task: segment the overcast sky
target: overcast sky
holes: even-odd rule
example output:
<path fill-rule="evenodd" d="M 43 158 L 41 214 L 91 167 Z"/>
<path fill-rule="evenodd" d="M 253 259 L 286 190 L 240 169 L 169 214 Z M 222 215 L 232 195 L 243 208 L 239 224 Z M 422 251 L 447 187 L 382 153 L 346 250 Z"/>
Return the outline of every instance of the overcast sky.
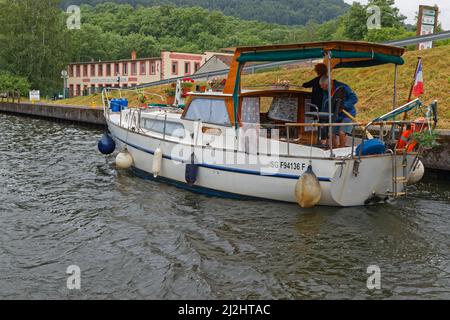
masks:
<path fill-rule="evenodd" d="M 440 9 L 440 15 L 439 20 L 442 24 L 444 30 L 450 30 L 450 0 L 395 0 L 396 5 L 400 10 L 403 15 L 407 16 L 407 23 L 415 24 L 415 16 L 419 9 L 419 5 L 437 5 Z M 365 5 L 368 1 L 366 0 L 343 0 L 350 4 L 354 2 L 359 2 Z"/>

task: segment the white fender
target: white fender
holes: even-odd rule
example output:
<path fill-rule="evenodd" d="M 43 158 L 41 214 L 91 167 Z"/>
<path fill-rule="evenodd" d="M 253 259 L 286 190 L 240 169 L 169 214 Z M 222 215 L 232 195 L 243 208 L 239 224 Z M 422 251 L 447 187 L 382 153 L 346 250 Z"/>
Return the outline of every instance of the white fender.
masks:
<path fill-rule="evenodd" d="M 300 177 L 296 185 L 295 191 L 295 195 L 299 205 L 303 208 L 311 208 L 315 206 L 320 202 L 322 195 L 322 190 L 318 179 L 312 170 L 312 166 L 309 166 L 308 170 Z"/>
<path fill-rule="evenodd" d="M 126 150 L 119 153 L 116 158 L 116 166 L 120 169 L 129 169 L 133 164 L 133 159 L 130 153 Z"/>
<path fill-rule="evenodd" d="M 412 170 L 408 179 L 408 184 L 411 185 L 415 184 L 422 180 L 422 179 L 424 176 L 425 172 L 425 168 L 422 162 L 422 161 L 419 160 L 415 167 Z"/>
<path fill-rule="evenodd" d="M 156 178 L 160 175 L 162 166 L 163 154 L 161 148 L 159 148 L 156 150 L 155 151 L 153 159 L 152 172 L 154 176 L 154 178 Z"/>

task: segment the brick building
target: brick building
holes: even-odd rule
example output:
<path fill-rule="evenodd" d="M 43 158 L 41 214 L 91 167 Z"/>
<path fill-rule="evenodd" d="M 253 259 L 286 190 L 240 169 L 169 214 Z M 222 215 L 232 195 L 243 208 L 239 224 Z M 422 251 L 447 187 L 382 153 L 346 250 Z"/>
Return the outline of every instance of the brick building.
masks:
<path fill-rule="evenodd" d="M 202 54 L 180 53 L 176 52 L 162 51 L 160 57 L 146 58 L 137 58 L 136 52 L 133 52 L 130 59 L 107 61 L 71 63 L 68 67 L 68 89 L 70 97 L 90 94 L 96 92 L 101 92 L 102 89 L 107 87 L 126 88 L 142 84 L 161 80 L 193 75 L 196 71 L 200 69 L 206 61 L 217 53 L 211 52 L 206 52 Z"/>

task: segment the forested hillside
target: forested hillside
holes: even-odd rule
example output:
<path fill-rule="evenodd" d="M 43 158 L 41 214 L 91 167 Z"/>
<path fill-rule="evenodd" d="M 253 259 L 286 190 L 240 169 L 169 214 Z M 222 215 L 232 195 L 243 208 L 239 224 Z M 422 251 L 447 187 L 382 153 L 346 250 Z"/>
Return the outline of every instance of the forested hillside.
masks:
<path fill-rule="evenodd" d="M 43 92 L 57 89 L 61 84 L 60 76 L 61 70 L 70 62 L 108 60 L 128 58 L 133 50 L 137 51 L 139 57 L 159 56 L 161 50 L 192 52 L 216 51 L 222 48 L 238 46 L 350 39 L 377 42 L 402 38 L 416 34 L 405 29 L 403 22 L 404 18 L 395 7 L 394 0 L 369 0 L 369 4 L 379 5 L 384 13 L 382 17 L 382 30 L 367 30 L 367 6 L 354 3 L 346 14 L 322 24 L 310 21 L 304 26 L 289 26 L 256 21 L 244 20 L 200 7 L 184 7 L 164 6 L 148 7 L 140 6 L 134 7 L 129 4 L 103 3 L 96 6 L 86 5 L 81 6 L 81 29 L 69 29 L 66 22 L 71 17 L 60 8 L 61 0 L 34 1 L 30 0 L 0 0 L 0 20 L 2 24 L 0 31 L 0 80 L 19 77 L 15 83 L 23 83 L 26 78 L 31 87 L 40 88 Z M 0 91 L 4 87 L 10 87 L 11 80 L 0 82 Z"/>
<path fill-rule="evenodd" d="M 226 15 L 237 17 L 248 20 L 255 20 L 286 25 L 304 25 L 310 20 L 314 20 L 319 23 L 325 22 L 333 19 L 345 13 L 349 7 L 343 0 L 239 0 L 64 0 L 63 3 L 64 8 L 69 5 L 78 4 L 86 4 L 95 5 L 109 1 L 124 4 L 152 6 L 167 5 L 173 5 L 187 7 L 199 6 L 211 10 L 219 10 Z"/>

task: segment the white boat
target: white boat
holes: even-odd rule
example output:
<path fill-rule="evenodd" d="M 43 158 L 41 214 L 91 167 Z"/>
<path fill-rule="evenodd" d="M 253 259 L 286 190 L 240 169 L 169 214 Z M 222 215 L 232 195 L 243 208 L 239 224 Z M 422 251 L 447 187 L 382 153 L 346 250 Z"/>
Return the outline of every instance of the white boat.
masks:
<path fill-rule="evenodd" d="M 395 47 L 357 42 L 328 42 L 290 45 L 237 48 L 223 92 L 192 92 L 184 109 L 172 107 L 128 108 L 115 112 L 111 111 L 110 91 L 104 91 L 105 115 L 110 135 L 117 147 L 129 160 L 124 166 L 131 167 L 139 176 L 152 178 L 194 191 L 233 198 L 257 198 L 302 204 L 305 192 L 317 199 L 312 205 L 337 206 L 342 207 L 366 205 L 405 195 L 405 186 L 419 160 L 420 150 L 397 149 L 394 136 L 393 145 L 385 138 L 386 129 L 399 128 L 408 123 L 392 119 L 414 108 L 422 108 L 418 99 L 398 108 L 394 105 L 392 113 L 381 116 L 370 123 L 352 123 L 353 135 L 345 148 L 334 148 L 331 141 L 327 147 L 317 146 L 319 127 L 332 127 L 340 125 L 332 123 L 332 118 L 325 124 L 315 122 L 315 111 L 309 103 L 310 92 L 288 89 L 242 90 L 240 79 L 245 62 L 298 60 L 324 57 L 330 69 L 342 67 L 366 67 L 388 63 L 393 63 L 397 72 L 397 65 L 403 64 L 402 56 L 404 49 Z M 300 185 L 310 165 L 317 179 L 319 190 Z M 379 139 L 373 139 L 377 151 L 373 152 L 368 148 L 372 143 L 366 139 L 367 129 L 381 128 Z M 386 146 L 380 153 L 380 145 Z"/>

